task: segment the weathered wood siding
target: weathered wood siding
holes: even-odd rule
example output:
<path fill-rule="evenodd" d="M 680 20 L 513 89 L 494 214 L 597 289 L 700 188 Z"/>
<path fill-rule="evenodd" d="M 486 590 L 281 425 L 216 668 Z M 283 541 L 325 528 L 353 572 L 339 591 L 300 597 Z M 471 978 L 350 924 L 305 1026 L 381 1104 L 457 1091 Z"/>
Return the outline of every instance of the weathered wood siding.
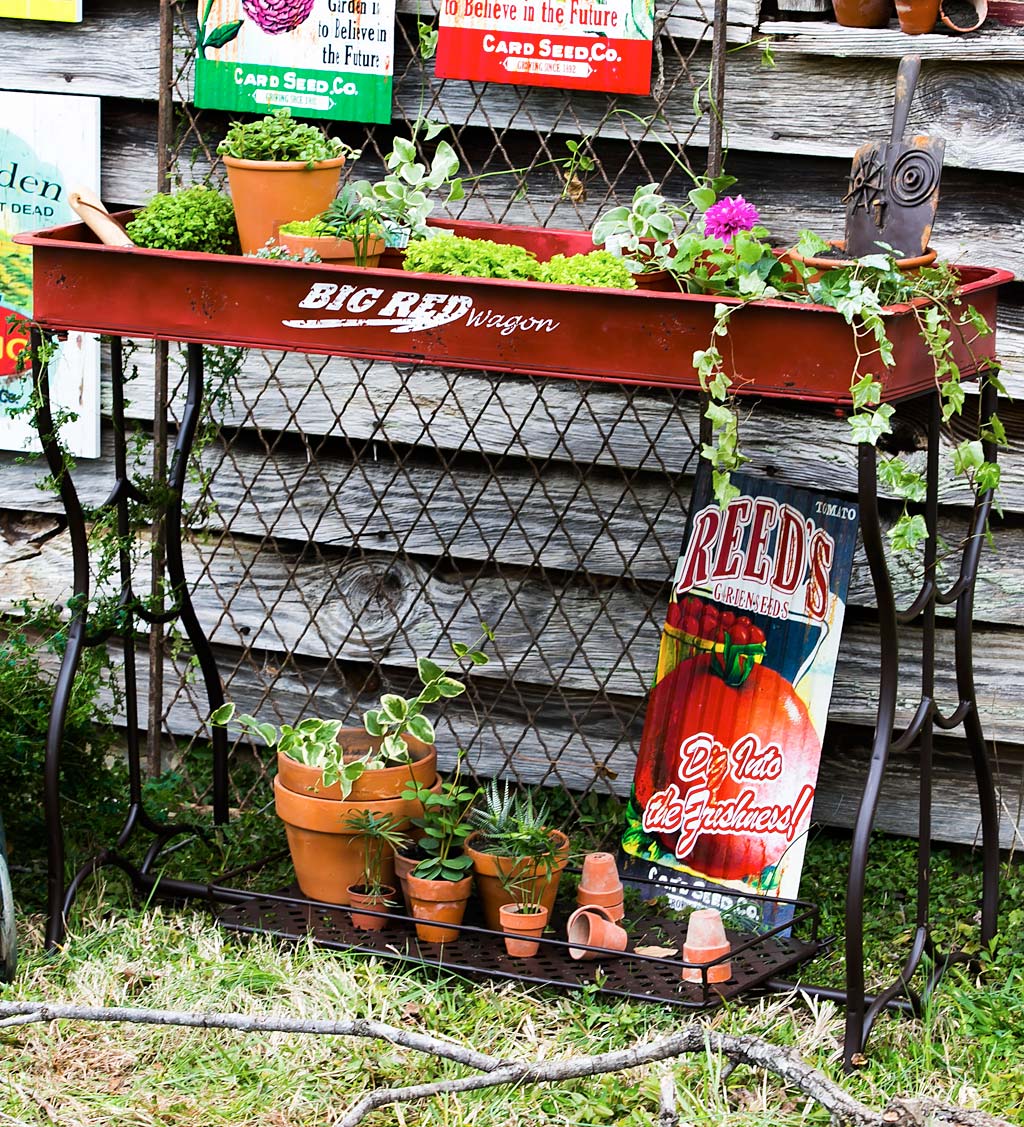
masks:
<path fill-rule="evenodd" d="M 600 386 L 252 353 L 218 410 L 227 430 L 203 455 L 214 475 L 206 527 L 185 554 L 198 609 L 241 706 L 288 720 L 315 687 L 320 711 L 348 714 L 367 704 L 368 670 L 400 685 L 413 659 L 445 635 L 466 636 L 481 617 L 500 622 L 496 662 L 474 676 L 476 693 L 489 718 L 488 738 L 471 745 L 472 762 L 484 773 L 513 770 L 524 780 L 627 792 L 671 565 L 685 524 L 698 411 L 686 398 Z M 867 137 L 887 135 L 895 61 L 908 42 L 896 31 L 854 33 L 831 24 L 773 22 L 760 29 L 776 36 L 777 68 L 763 70 L 755 48 L 731 56 L 727 96 L 729 167 L 774 232 L 789 240 L 806 226 L 828 234 L 841 227 L 843 184 L 853 148 Z M 910 128 L 947 137 L 947 167 L 934 243 L 945 257 L 1023 271 L 1024 38 L 995 32 L 967 39 L 921 36 L 912 44 L 927 58 Z M 530 161 L 541 137 L 556 155 L 564 139 L 602 126 L 595 147 L 604 168 L 576 203 L 563 200 L 556 171 L 538 171 L 515 201 L 502 177 L 484 181 L 459 209 L 468 217 L 583 227 L 617 194 L 666 171 L 657 131 L 690 132 L 691 99 L 673 98 L 664 125 L 647 132 L 629 117 L 606 118 L 608 98 L 580 95 L 566 115 L 557 92 L 531 93 L 528 112 L 513 87 L 488 87 L 484 122 L 469 83 L 421 84 L 402 58 L 396 64 L 396 119 L 425 111 L 459 126 L 465 159 L 483 167 L 498 142 L 512 163 Z M 90 3 L 83 24 L 67 27 L 0 20 L 1 88 L 95 94 L 103 97 L 103 195 L 110 202 L 138 203 L 153 192 L 157 80 L 157 5 L 151 0 Z M 985 726 L 997 753 L 1005 845 L 1019 836 L 1024 789 L 1024 689 L 1013 673 L 1024 661 L 1024 406 L 1002 408 L 1012 447 L 1003 459 L 1002 515 L 986 552 L 976 601 L 978 688 Z M 826 823 L 849 824 L 855 812 L 875 703 L 878 637 L 866 564 L 857 556 L 816 813 Z M 54 499 L 36 488 L 39 470 L 0 453 L 0 506 L 21 513 L 0 545 L 0 608 L 24 597 L 62 598 L 69 582 L 69 547 Z M 744 426 L 753 468 L 782 480 L 849 493 L 855 488 L 855 456 L 841 419 L 762 405 Z M 971 842 L 978 828 L 963 743 L 952 737 L 941 742 L 934 829 L 941 837 Z M 1008 290 L 998 333 L 1011 393 L 1024 393 L 1024 284 Z M 912 833 L 916 822 L 914 763 L 906 755 L 895 762 L 879 815 L 884 828 Z M 659 45 L 668 81 L 691 44 L 671 38 L 697 34 L 704 4 L 690 0 L 673 8 Z M 203 705 L 169 659 L 168 729 L 185 737 L 197 731 Z M 967 530 L 969 494 L 947 475 L 941 489 L 944 540 L 956 546 Z M 152 421 L 152 370 L 142 351 L 128 414 L 145 429 Z M 78 466 L 84 497 L 98 502 L 109 486 L 110 457 Z M 760 6 L 739 0 L 731 6 L 731 41 L 749 40 Z M 944 614 L 937 679 L 946 700 L 952 699 L 951 624 Z M 475 721 L 461 701 L 444 721 L 447 746 L 465 743 Z M 907 410 L 899 423 L 900 449 L 921 449 L 923 419 Z M 913 590 L 913 566 L 900 560 L 893 569 L 900 594 Z M 918 631 L 906 628 L 904 666 L 912 671 Z M 898 705 L 904 719 L 915 706 L 909 679 Z M 621 102 L 644 116 L 654 103 L 638 97 Z M 207 113 L 203 122 L 215 137 L 225 118 Z M 359 174 L 373 177 L 379 166 L 368 152 Z M 400 529 L 402 554 L 388 552 L 394 529 Z M 960 434 L 974 422 L 970 404 Z"/>

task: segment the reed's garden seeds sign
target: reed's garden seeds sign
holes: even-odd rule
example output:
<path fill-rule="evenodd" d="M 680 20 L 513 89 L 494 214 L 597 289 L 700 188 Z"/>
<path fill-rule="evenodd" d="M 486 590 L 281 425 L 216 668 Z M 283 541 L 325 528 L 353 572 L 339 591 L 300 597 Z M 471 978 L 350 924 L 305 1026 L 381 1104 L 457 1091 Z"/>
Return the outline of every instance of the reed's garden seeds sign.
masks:
<path fill-rule="evenodd" d="M 709 476 L 702 467 L 697 479 L 688 530 L 674 580 L 638 757 L 622 849 L 650 867 L 631 866 L 636 875 L 656 880 L 664 868 L 686 875 L 681 885 L 699 889 L 718 884 L 748 893 L 796 898 L 835 669 L 858 522 L 858 506 L 846 500 L 733 474 L 741 493 L 724 509 L 710 497 Z M 710 899 L 696 894 L 693 904 Z"/>
<path fill-rule="evenodd" d="M 0 0 L 0 18 L 20 18 L 46 21 L 69 22 L 80 22 L 82 18 L 82 0 Z"/>
<path fill-rule="evenodd" d="M 38 442 L 27 415 L 19 413 L 31 391 L 31 377 L 18 371 L 19 357 L 29 344 L 27 321 L 32 315 L 32 266 L 30 249 L 11 240 L 18 233 L 78 221 L 67 202 L 68 191 L 82 185 L 96 191 L 99 186 L 99 98 L 49 95 L 0 91 L 0 449 L 37 450 Z M 97 337 L 70 332 L 50 364 L 51 391 L 56 404 L 74 415 L 63 424 L 61 436 L 73 454 L 85 457 L 99 457 L 99 346 Z"/>
<path fill-rule="evenodd" d="M 301 117 L 384 123 L 390 122 L 394 60 L 395 0 L 198 0 L 195 104 L 200 107 L 260 113 L 286 107 Z"/>
<path fill-rule="evenodd" d="M 440 19 L 435 73 L 440 77 L 529 85 L 637 94 L 650 93 L 654 8 L 653 0 L 440 0 Z"/>

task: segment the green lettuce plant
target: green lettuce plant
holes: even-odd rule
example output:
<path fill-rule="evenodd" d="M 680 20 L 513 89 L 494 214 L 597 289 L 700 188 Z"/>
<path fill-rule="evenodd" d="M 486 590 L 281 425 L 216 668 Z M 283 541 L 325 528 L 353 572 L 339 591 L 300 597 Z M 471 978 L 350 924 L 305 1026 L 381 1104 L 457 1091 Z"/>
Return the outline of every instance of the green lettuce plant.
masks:
<path fill-rule="evenodd" d="M 198 185 L 172 193 L 158 193 L 126 226 L 127 234 L 137 246 L 153 249 L 195 251 L 218 254 L 238 253 L 238 240 L 233 207 L 226 195 L 206 186 Z"/>

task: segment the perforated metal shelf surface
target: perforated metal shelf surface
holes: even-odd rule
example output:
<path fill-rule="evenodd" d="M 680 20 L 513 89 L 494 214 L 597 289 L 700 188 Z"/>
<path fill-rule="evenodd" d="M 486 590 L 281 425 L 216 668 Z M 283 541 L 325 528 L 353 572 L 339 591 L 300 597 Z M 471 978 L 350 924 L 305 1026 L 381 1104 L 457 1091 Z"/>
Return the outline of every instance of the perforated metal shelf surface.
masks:
<path fill-rule="evenodd" d="M 565 916 L 558 912 L 536 957 L 515 959 L 506 954 L 502 935 L 479 926 L 478 919 L 469 913 L 456 943 L 441 945 L 419 942 L 411 918 L 393 915 L 384 930 L 375 933 L 354 929 L 348 909 L 304 901 L 295 886 L 222 909 L 218 914 L 219 924 L 231 932 L 268 935 L 295 942 L 311 937 L 317 945 L 338 950 L 352 950 L 410 962 L 440 966 L 459 973 L 520 980 L 529 983 L 570 989 L 596 985 L 602 993 L 642 1000 L 654 1000 L 695 1009 L 715 1005 L 783 975 L 819 952 L 822 944 L 790 936 L 763 937 L 730 930 L 732 976 L 727 982 L 711 986 L 681 981 L 682 957 L 659 958 L 637 955 L 632 948 L 648 945 L 674 947 L 681 954 L 686 922 L 651 917 L 629 921 L 630 951 L 621 957 L 611 954 L 589 962 L 571 959 L 567 943 L 553 937 L 565 935 Z"/>

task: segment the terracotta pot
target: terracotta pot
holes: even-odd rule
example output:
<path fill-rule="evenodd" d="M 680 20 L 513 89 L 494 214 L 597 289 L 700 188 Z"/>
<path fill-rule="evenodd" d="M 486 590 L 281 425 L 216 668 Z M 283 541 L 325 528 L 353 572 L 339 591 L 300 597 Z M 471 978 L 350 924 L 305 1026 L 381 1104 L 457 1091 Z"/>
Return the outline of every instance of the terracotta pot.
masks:
<path fill-rule="evenodd" d="M 581 907 L 596 906 L 604 908 L 615 922 L 624 918 L 624 898 L 622 893 L 592 893 L 581 887 L 577 890 L 577 905 Z"/>
<path fill-rule="evenodd" d="M 637 289 L 652 292 L 669 292 L 680 293 L 681 289 L 673 274 L 667 270 L 656 270 L 633 275 Z"/>
<path fill-rule="evenodd" d="M 701 909 L 692 913 L 688 922 L 687 933 L 683 948 L 683 961 L 695 963 L 709 963 L 730 953 L 731 946 L 727 939 L 720 912 L 714 909 Z M 723 962 L 706 968 L 706 979 L 709 984 L 728 981 L 731 977 L 731 963 Z M 704 980 L 704 973 L 700 967 L 683 967 L 682 980 L 701 984 Z"/>
<path fill-rule="evenodd" d="M 382 931 L 388 922 L 384 916 L 365 914 L 354 909 L 366 909 L 375 913 L 389 913 L 396 891 L 392 886 L 382 886 L 380 895 L 371 895 L 362 890 L 364 886 L 354 885 L 347 887 L 348 901 L 352 908 L 351 917 L 354 928 L 365 931 Z"/>
<path fill-rule="evenodd" d="M 887 27 L 894 13 L 894 0 L 832 0 L 836 20 L 841 26 L 861 28 L 882 28 Z"/>
<path fill-rule="evenodd" d="M 616 859 L 611 853 L 599 852 L 586 855 L 583 862 L 581 880 L 577 892 L 577 902 L 579 906 L 600 906 L 607 909 L 613 920 L 618 921 L 624 917 L 623 885 L 618 872 Z"/>
<path fill-rule="evenodd" d="M 399 817 L 398 828 L 407 828 L 410 818 L 422 815 L 422 803 L 398 798 L 372 801 L 362 800 L 337 801 L 289 791 L 277 776 L 273 781 L 276 812 L 284 823 L 297 880 L 304 895 L 310 898 L 336 904 L 347 904 L 348 886 L 363 882 L 364 847 L 354 834 L 344 827 L 349 815 L 369 810 L 379 815 L 390 814 Z M 384 857 L 382 879 L 390 885 L 394 881 L 393 855 Z M 441 788 L 439 779 L 432 789 L 436 792 Z"/>
<path fill-rule="evenodd" d="M 394 859 L 395 875 L 399 883 L 404 901 L 408 907 L 409 901 L 407 882 L 408 876 L 419 862 L 419 858 L 406 856 L 402 854 L 396 854 Z"/>
<path fill-rule="evenodd" d="M 595 951 L 587 950 L 582 946 L 570 946 L 569 952 L 572 959 L 592 961 L 612 957 L 611 952 L 622 952 L 626 949 L 628 938 L 626 931 L 614 922 L 605 908 L 598 906 L 580 907 L 570 916 L 567 925 L 567 936 L 569 943 L 610 949 L 610 951 Z"/>
<path fill-rule="evenodd" d="M 438 926 L 445 924 L 456 925 L 462 922 L 474 879 L 470 875 L 456 882 L 444 880 L 427 880 L 410 874 L 407 878 L 410 911 L 416 921 L 416 932 L 420 940 L 431 943 L 446 943 L 455 941 L 459 935 L 458 929 L 452 927 Z"/>
<path fill-rule="evenodd" d="M 808 266 L 815 268 L 816 272 L 808 276 L 808 282 L 817 281 L 826 271 L 852 266 L 856 263 L 856 259 L 831 258 L 801 255 L 796 248 L 791 248 L 786 253 L 785 257 L 794 262 L 800 262 Z M 938 252 L 930 247 L 924 255 L 896 259 L 896 264 L 899 269 L 909 273 L 932 265 L 936 260 Z M 845 249 L 845 240 L 829 240 L 829 245 L 841 250 Z"/>
<path fill-rule="evenodd" d="M 540 945 L 535 940 L 541 936 L 547 924 L 549 917 L 549 910 L 542 905 L 537 911 L 524 912 L 519 904 L 504 904 L 500 909 L 500 918 L 501 930 L 506 933 L 505 942 L 506 952 L 513 957 L 531 957 L 537 954 Z"/>
<path fill-rule="evenodd" d="M 277 236 L 280 226 L 291 221 L 305 219 L 325 211 L 335 197 L 345 159 L 341 156 L 316 163 L 311 169 L 302 161 L 256 161 L 224 156 L 239 235 L 243 253 L 255 253 L 271 239 Z"/>
<path fill-rule="evenodd" d="M 895 5 L 900 28 L 905 34 L 914 35 L 930 33 L 934 29 L 939 13 L 939 0 L 896 0 Z"/>
<path fill-rule="evenodd" d="M 940 17 L 943 24 L 952 30 L 961 33 L 968 33 L 979 29 L 988 17 L 988 0 L 966 0 L 974 11 L 974 15 L 958 22 L 949 16 L 946 11 L 946 0 L 940 0 Z"/>
<path fill-rule="evenodd" d="M 354 784 L 347 801 L 373 801 L 400 797 L 410 779 L 423 786 L 431 786 L 436 780 L 436 748 L 432 745 L 426 745 L 410 736 L 406 736 L 413 759 L 413 763 L 366 771 Z M 279 753 L 277 758 L 278 776 L 285 788 L 295 793 L 311 794 L 324 799 L 341 799 L 340 782 L 326 788 L 323 784 L 321 769 L 299 763 Z M 381 738 L 369 736 L 362 728 L 347 728 L 340 731 L 337 739 L 347 758 L 356 758 L 379 746 Z"/>
<path fill-rule="evenodd" d="M 514 873 L 517 879 L 535 878 L 524 891 L 522 898 L 543 904 L 550 913 L 553 908 L 562 872 L 568 860 L 569 838 L 560 831 L 552 829 L 551 833 L 557 842 L 557 853 L 549 879 L 545 866 L 537 866 L 531 873 L 527 870 L 520 871 L 516 866 L 521 859 L 481 852 L 473 846 L 482 839 L 477 831 L 466 840 L 464 850 L 473 860 L 473 868 L 487 928 L 501 931 L 500 908 L 513 902 L 515 897 L 502 886 L 502 877 Z"/>
<path fill-rule="evenodd" d="M 343 262 L 348 265 L 372 268 L 378 266 L 384 249 L 384 238 L 372 238 L 365 240 L 363 262 L 357 262 L 357 248 L 351 239 L 343 239 L 332 236 L 305 236 L 279 231 L 276 237 L 278 242 L 292 254 L 301 255 L 308 249 L 315 251 L 322 260 Z"/>

